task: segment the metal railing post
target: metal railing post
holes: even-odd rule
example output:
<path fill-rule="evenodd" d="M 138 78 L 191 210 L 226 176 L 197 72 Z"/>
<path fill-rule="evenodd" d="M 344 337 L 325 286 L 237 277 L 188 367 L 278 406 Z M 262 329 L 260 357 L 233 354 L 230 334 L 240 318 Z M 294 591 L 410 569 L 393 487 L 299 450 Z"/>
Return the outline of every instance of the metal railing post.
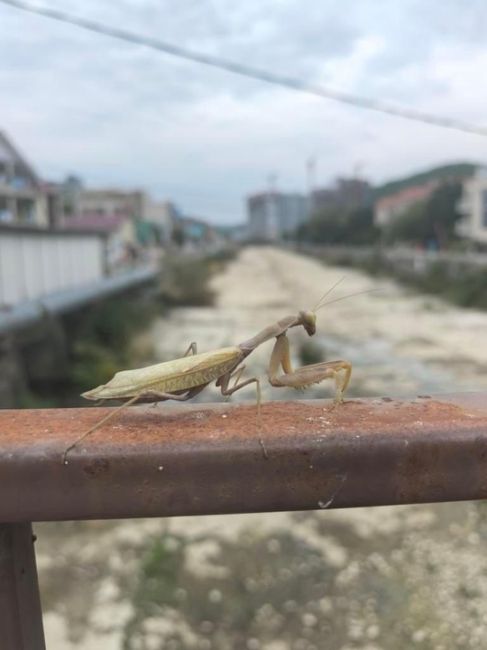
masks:
<path fill-rule="evenodd" d="M 0 647 L 4 650 L 45 650 L 45 646 L 39 590 L 34 549 L 34 540 L 31 523 L 13 523 L 9 524 L 0 524 Z"/>

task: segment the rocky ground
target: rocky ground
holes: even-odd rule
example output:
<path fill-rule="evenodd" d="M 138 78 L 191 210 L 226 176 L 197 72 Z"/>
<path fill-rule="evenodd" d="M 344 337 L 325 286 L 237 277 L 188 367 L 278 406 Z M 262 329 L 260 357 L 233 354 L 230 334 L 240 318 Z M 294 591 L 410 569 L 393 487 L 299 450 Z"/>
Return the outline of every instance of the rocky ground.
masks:
<path fill-rule="evenodd" d="M 381 650 L 415 648 L 433 650 L 484 649 L 487 636 L 487 560 L 483 551 L 487 539 L 486 508 L 482 502 L 425 506 L 389 507 L 306 513 L 281 513 L 153 520 L 51 524 L 37 525 L 39 570 L 49 650 L 101 648 L 108 650 L 210 649 L 287 650 Z M 155 323 L 151 331 L 157 360 L 172 358 L 194 340 L 202 351 L 243 341 L 266 325 L 298 309 L 312 307 L 338 279 L 345 278 L 328 299 L 372 288 L 381 290 L 334 303 L 319 311 L 317 341 L 327 359 L 347 358 L 355 367 L 349 395 L 411 395 L 434 392 L 487 389 L 487 313 L 457 309 L 433 298 L 414 294 L 388 281 L 372 279 L 360 272 L 327 266 L 289 252 L 266 248 L 248 248 L 215 279 L 216 307 L 178 309 Z M 254 352 L 247 362 L 247 375 L 264 375 L 272 345 L 271 341 Z M 265 387 L 264 399 L 295 399 L 302 394 Z M 332 395 L 332 386 L 323 384 L 301 395 L 307 397 Z M 290 337 L 298 364 L 297 351 L 307 336 L 293 331 Z M 200 401 L 220 399 L 215 388 L 201 393 Z M 255 400 L 251 386 L 231 399 Z"/>

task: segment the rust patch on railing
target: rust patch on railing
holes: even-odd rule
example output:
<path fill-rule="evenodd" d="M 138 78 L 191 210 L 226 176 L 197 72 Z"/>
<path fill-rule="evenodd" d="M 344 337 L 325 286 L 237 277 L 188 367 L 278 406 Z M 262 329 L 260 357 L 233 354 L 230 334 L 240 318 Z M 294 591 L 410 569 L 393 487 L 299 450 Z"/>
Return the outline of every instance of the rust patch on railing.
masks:
<path fill-rule="evenodd" d="M 333 435 L 358 427 L 363 435 L 373 434 L 384 427 L 393 427 L 396 432 L 407 430 L 416 431 L 422 427 L 454 428 L 460 422 L 465 426 L 474 426 L 487 415 L 487 407 L 482 407 L 482 400 L 475 401 L 472 396 L 466 405 L 459 399 L 452 401 L 450 397 L 438 400 L 424 395 L 411 402 L 381 398 L 370 400 L 349 400 L 336 408 L 331 402 L 317 401 L 274 402 L 263 404 L 259 423 L 255 405 L 237 405 L 225 403 L 170 405 L 166 403 L 156 406 L 134 406 L 121 413 L 87 438 L 80 446 L 84 448 L 113 443 L 130 445 L 151 442 L 162 437 L 172 441 L 229 439 L 255 435 L 270 437 L 328 432 Z M 66 445 L 106 415 L 108 408 L 94 407 L 72 409 L 0 410 L 0 443 L 3 447 L 62 441 Z"/>

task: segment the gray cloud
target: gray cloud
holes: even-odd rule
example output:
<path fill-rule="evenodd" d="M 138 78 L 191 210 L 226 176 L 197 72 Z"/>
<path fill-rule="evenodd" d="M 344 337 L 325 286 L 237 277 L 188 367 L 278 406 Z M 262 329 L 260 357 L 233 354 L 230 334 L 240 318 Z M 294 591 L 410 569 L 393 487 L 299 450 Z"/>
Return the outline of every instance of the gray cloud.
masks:
<path fill-rule="evenodd" d="M 177 59 L 0 5 L 0 89 L 5 100 L 0 104 L 0 121 L 44 175 L 60 176 L 69 171 L 79 172 L 90 182 L 147 186 L 154 194 L 171 197 L 189 210 L 224 222 L 242 213 L 242 195 L 263 185 L 270 170 L 278 172 L 280 187 L 305 188 L 304 159 L 317 153 L 322 182 L 351 171 L 357 161 L 365 163 L 365 172 L 378 179 L 448 158 L 481 157 L 485 142 L 478 138 L 419 125 L 295 93 Z M 246 0 L 245 4 L 227 0 L 121 0 L 117 3 L 95 0 L 45 0 L 50 7 L 114 25 L 190 48 L 341 89 L 480 122 L 487 93 L 480 85 L 487 62 L 487 51 L 484 41 L 487 7 L 484 2 L 404 0 L 400 3 L 372 0 L 345 4 L 330 0 L 303 3 L 298 0 Z"/>

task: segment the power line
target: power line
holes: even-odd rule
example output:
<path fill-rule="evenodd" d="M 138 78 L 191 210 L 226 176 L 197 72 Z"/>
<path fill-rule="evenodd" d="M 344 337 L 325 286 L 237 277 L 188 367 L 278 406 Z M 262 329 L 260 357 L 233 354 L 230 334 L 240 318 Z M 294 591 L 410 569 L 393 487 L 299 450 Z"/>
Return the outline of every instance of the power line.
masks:
<path fill-rule="evenodd" d="M 19 0 L 0 0 L 0 3 L 28 12 L 80 27 L 91 32 L 108 36 L 130 43 L 144 46 L 177 57 L 271 84 L 288 88 L 316 96 L 414 121 L 483 136 L 487 136 L 487 128 L 464 122 L 456 119 L 393 105 L 383 101 L 356 95 L 308 83 L 299 79 L 263 70 L 183 48 L 155 39 L 68 14 L 57 10 L 34 6 Z"/>

